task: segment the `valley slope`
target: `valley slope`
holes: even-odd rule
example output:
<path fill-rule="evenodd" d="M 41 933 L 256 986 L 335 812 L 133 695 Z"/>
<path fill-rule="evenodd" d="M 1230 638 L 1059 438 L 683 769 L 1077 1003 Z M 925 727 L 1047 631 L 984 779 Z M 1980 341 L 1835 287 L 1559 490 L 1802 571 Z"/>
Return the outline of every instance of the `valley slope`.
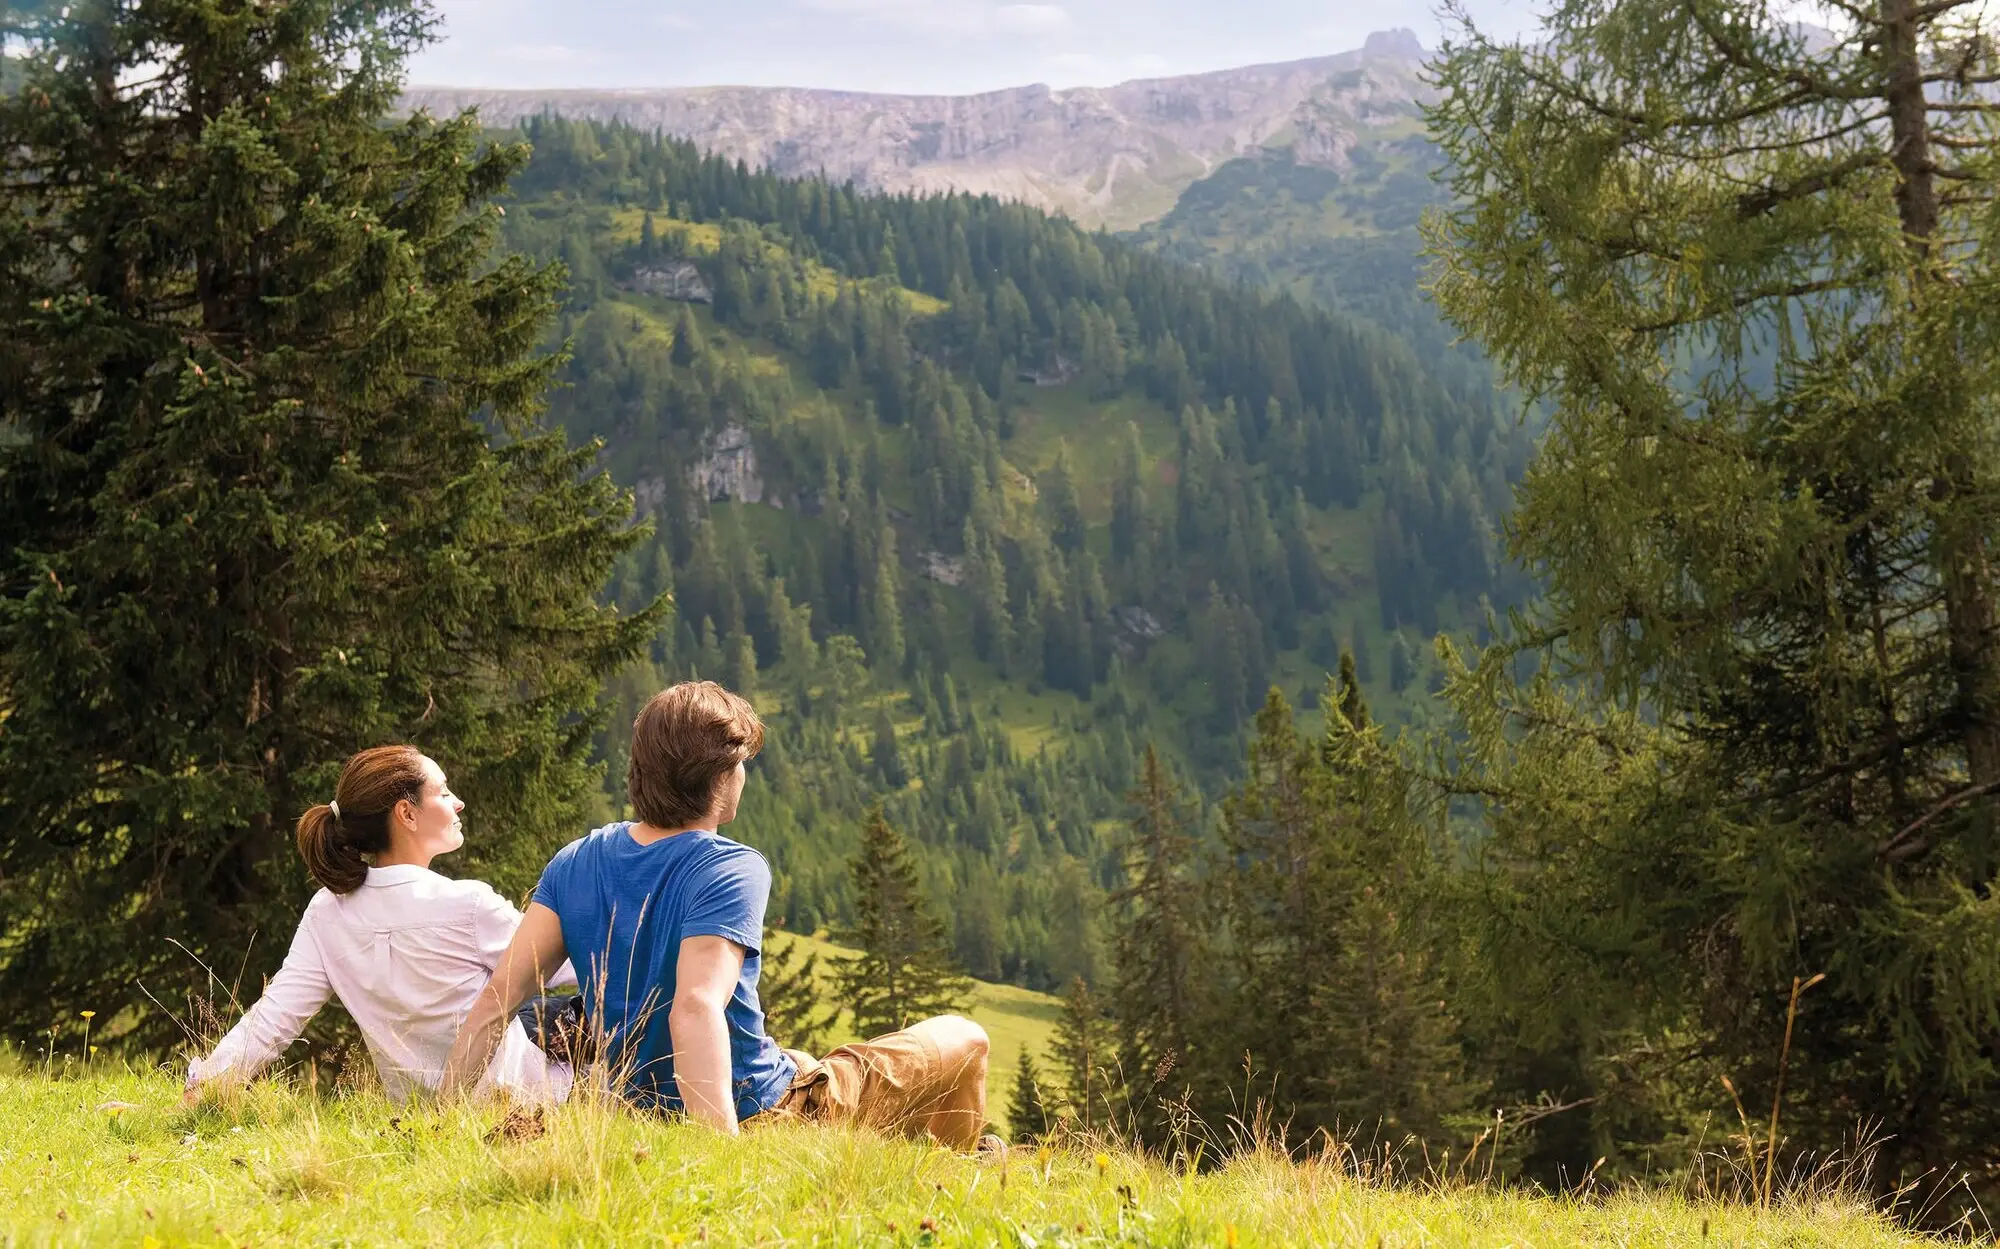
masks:
<path fill-rule="evenodd" d="M 1112 237 L 991 197 L 877 197 L 815 179 L 782 179 L 625 126 L 534 118 L 524 130 L 535 150 L 505 221 L 511 247 L 568 265 L 572 294 L 558 336 L 573 346 L 550 415 L 576 438 L 602 438 L 604 463 L 633 491 L 654 535 L 616 575 L 610 598 L 625 609 L 672 592 L 676 622 L 606 695 L 607 816 L 623 808 L 621 725 L 661 683 L 698 673 L 754 693 L 773 729 L 743 816 L 778 873 L 772 916 L 794 931 L 840 930 L 853 914 L 847 863 L 871 806 L 905 833 L 968 971 L 1047 990 L 1106 971 L 1094 918 L 1122 878 L 1127 797 L 1149 744 L 1210 797 L 1241 772 L 1245 726 L 1273 684 L 1310 709 L 1347 648 L 1381 716 L 1401 720 L 1436 674 L 1423 642 L 1433 631 L 1476 632 L 1481 601 L 1512 596 L 1491 536 L 1529 447 L 1486 390 L 1442 382 L 1402 345 L 1362 322 L 1211 278 Z"/>

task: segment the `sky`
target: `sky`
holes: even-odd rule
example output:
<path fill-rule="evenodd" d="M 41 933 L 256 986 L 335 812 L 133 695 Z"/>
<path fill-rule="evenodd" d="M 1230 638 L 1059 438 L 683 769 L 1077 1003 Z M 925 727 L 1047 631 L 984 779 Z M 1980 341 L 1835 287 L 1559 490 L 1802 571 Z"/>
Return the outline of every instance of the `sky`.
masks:
<path fill-rule="evenodd" d="M 413 84 L 500 88 L 780 85 L 905 93 L 969 93 L 1039 82 L 1056 87 L 1094 85 L 1325 55 L 1360 47 L 1371 31 L 1407 26 L 1430 48 L 1440 42 L 1436 0 L 1062 0 L 447 0 L 432 0 L 444 19 L 443 40 L 417 57 L 409 76 Z M 1508 36 L 1528 29 L 1543 0 L 1463 0 L 1482 30 Z"/>

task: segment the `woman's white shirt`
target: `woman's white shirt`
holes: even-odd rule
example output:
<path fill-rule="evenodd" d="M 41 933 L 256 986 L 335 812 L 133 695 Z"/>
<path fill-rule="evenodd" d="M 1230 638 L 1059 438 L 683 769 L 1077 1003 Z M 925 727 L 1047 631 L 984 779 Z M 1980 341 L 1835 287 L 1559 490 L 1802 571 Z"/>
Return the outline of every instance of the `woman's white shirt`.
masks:
<path fill-rule="evenodd" d="M 345 896 L 321 889 L 309 903 L 284 963 L 258 1000 L 208 1057 L 190 1064 L 190 1084 L 224 1075 L 247 1081 L 297 1037 L 330 996 L 337 996 L 363 1033 L 388 1097 L 400 1102 L 414 1087 L 435 1088 L 463 1018 L 488 982 L 521 921 L 521 913 L 483 881 L 450 879 L 412 864 L 369 869 L 364 885 Z M 499 1088 L 522 1100 L 562 1100 L 570 1086 L 567 1066 L 549 1063 L 516 1019 L 511 1021 L 479 1087 L 483 1091 Z M 551 986 L 576 983 L 567 962 L 547 981 Z"/>

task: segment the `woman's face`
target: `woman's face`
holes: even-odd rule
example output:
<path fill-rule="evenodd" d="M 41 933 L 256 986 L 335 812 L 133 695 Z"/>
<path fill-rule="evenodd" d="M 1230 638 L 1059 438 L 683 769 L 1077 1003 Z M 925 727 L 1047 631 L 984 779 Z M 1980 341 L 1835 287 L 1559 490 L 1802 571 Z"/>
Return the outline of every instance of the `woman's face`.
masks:
<path fill-rule="evenodd" d="M 465 805 L 451 791 L 445 774 L 436 762 L 427 757 L 422 761 L 425 779 L 421 795 L 417 800 L 401 800 L 393 810 L 389 829 L 399 858 L 419 860 L 458 849 L 463 843 L 462 825 L 459 816 Z"/>

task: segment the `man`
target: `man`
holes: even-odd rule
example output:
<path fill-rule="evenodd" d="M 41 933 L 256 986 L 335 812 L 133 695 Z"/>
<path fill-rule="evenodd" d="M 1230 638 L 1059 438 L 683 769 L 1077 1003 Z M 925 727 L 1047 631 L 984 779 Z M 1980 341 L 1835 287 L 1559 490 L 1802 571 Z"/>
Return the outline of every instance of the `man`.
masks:
<path fill-rule="evenodd" d="M 931 1019 L 872 1041 L 841 1047 L 822 1059 L 780 1047 L 766 1033 L 756 990 L 770 873 L 762 854 L 717 832 L 734 818 L 745 781 L 744 764 L 761 749 L 764 728 L 751 705 L 715 682 L 677 684 L 653 697 L 635 719 L 628 774 L 629 800 L 640 819 L 608 825 L 565 847 L 549 862 L 510 948 L 460 1028 L 439 1091 L 449 1093 L 475 1082 L 512 1012 L 568 957 L 576 968 L 585 1017 L 601 1041 L 600 1061 L 625 1096 L 638 1106 L 683 1111 L 691 1118 L 732 1134 L 745 1119 L 768 1113 L 822 1122 L 856 1122 L 969 1150 L 999 1143 L 983 1139 L 988 1040 L 980 1026 L 956 1015 Z"/>

